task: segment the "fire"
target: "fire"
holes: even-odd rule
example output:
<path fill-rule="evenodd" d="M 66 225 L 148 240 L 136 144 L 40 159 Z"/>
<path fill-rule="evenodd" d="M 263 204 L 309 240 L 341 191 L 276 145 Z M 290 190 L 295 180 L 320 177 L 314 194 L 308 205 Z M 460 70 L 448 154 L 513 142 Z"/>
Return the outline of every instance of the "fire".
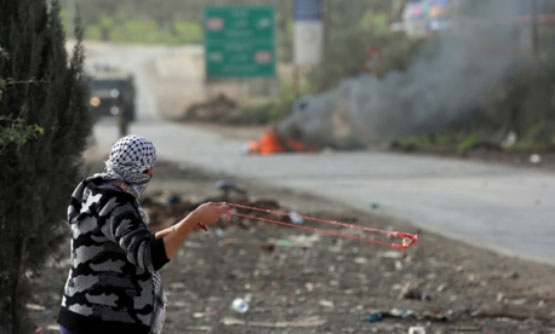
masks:
<path fill-rule="evenodd" d="M 313 146 L 306 145 L 302 142 L 291 138 L 283 139 L 279 134 L 275 128 L 271 128 L 265 132 L 259 140 L 249 142 L 248 147 L 248 152 L 252 154 L 257 154 L 266 155 L 287 152 L 315 152 L 319 149 Z"/>

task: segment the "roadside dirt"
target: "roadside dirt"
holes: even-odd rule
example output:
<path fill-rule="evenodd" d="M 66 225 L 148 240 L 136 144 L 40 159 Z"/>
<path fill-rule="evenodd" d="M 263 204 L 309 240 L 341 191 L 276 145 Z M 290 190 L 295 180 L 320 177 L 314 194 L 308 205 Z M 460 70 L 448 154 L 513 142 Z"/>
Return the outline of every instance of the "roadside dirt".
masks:
<path fill-rule="evenodd" d="M 406 222 L 381 216 L 379 207 L 372 212 L 361 212 L 310 195 L 272 188 L 242 180 L 225 179 L 247 191 L 246 195 L 232 194 L 228 201 L 292 210 L 305 215 L 379 228 L 418 233 L 419 242 L 406 251 L 260 222 L 233 219 L 211 227 L 208 232 L 198 231 L 188 238 L 178 253 L 162 271 L 165 288 L 169 302 L 164 333 L 408 333 L 410 327 L 421 326 L 429 333 L 555 333 L 555 267 L 499 255 L 439 236 L 428 231 L 420 231 Z M 208 174 L 190 167 L 160 161 L 145 198 L 156 228 L 167 226 L 180 219 L 195 204 L 207 199 L 219 200 L 223 194 L 215 187 L 221 176 Z M 34 278 L 34 301 L 30 306 L 35 325 L 44 329 L 42 333 L 55 333 L 55 319 L 67 271 L 69 244 L 65 244 L 51 260 L 42 274 Z M 248 303 L 248 310 L 241 314 L 230 307 L 237 297 Z M 102 170 L 102 162 L 96 161 L 86 166 L 87 174 Z"/>

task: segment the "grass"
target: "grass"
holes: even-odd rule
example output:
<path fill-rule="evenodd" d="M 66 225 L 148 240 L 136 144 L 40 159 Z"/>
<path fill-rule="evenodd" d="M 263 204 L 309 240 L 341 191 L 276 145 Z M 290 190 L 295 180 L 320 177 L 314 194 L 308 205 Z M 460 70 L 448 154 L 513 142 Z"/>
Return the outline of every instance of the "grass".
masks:
<path fill-rule="evenodd" d="M 126 43 L 151 44 L 168 44 L 172 45 L 185 44 L 195 44 L 202 43 L 203 39 L 203 32 L 200 23 L 188 21 L 180 21 L 174 22 L 173 29 L 158 26 L 154 20 L 140 19 L 130 20 L 121 23 L 116 23 L 105 20 L 96 24 L 88 25 L 85 28 L 85 40 L 102 40 L 102 28 L 105 27 L 109 30 L 109 41 L 113 42 Z"/>
<path fill-rule="evenodd" d="M 534 141 L 528 140 L 523 140 L 518 142 L 513 146 L 506 148 L 506 151 L 513 152 L 544 152 L 553 149 L 553 145 L 551 145 L 543 143 L 539 143 Z"/>
<path fill-rule="evenodd" d="M 261 104 L 263 105 L 247 106 L 241 108 L 241 113 L 244 118 L 247 119 L 253 123 L 258 124 L 266 124 L 270 122 L 275 120 L 275 116 L 271 114 L 272 108 L 272 104 Z"/>
<path fill-rule="evenodd" d="M 455 137 L 451 135 L 437 135 L 433 136 L 425 135 L 419 136 L 410 136 L 396 137 L 393 141 L 397 147 L 406 150 L 437 150 L 441 149 L 443 150 L 448 149 L 446 150 L 456 149 L 457 141 Z"/>
<path fill-rule="evenodd" d="M 457 144 L 457 150 L 463 152 L 470 150 L 473 148 L 477 147 L 480 143 L 487 141 L 484 137 L 475 134 L 469 136 L 465 138 Z"/>
<path fill-rule="evenodd" d="M 546 143 L 528 138 L 524 138 L 518 141 L 513 145 L 509 147 L 503 147 L 502 143 L 483 134 L 477 133 L 473 133 L 461 138 L 461 135 L 451 134 L 437 135 L 432 137 L 430 136 L 409 136 L 394 138 L 392 141 L 392 147 L 406 151 L 433 151 L 454 152 L 461 153 L 471 151 L 478 148 L 493 148 L 509 152 L 524 152 L 545 152 L 555 149 L 555 143 Z"/>

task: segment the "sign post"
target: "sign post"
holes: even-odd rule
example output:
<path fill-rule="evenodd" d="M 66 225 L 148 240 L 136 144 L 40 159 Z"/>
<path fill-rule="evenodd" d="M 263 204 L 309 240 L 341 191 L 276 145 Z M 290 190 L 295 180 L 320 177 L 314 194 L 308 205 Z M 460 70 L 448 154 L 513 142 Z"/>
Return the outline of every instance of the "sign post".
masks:
<path fill-rule="evenodd" d="M 321 63 L 323 50 L 323 32 L 324 28 L 322 18 L 322 0 L 295 0 L 295 16 L 294 39 L 294 63 L 301 66 L 308 65 L 317 65 Z"/>
<path fill-rule="evenodd" d="M 204 11 L 205 61 L 207 78 L 237 78 L 274 77 L 276 72 L 275 31 L 274 11 L 272 7 L 266 6 L 207 6 Z"/>

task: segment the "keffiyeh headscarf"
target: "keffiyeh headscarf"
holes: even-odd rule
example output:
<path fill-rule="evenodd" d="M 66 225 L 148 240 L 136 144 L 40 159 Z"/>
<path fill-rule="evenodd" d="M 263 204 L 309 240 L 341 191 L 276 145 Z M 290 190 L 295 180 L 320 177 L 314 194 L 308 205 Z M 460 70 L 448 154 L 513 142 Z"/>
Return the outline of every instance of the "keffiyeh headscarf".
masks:
<path fill-rule="evenodd" d="M 151 174 L 144 174 L 145 171 L 153 167 L 156 161 L 156 154 L 154 145 L 151 141 L 143 137 L 135 135 L 130 135 L 119 139 L 113 146 L 109 158 L 105 163 L 107 173 L 116 176 L 116 179 L 120 179 L 126 183 L 134 192 L 138 198 L 144 191 L 152 176 Z"/>

